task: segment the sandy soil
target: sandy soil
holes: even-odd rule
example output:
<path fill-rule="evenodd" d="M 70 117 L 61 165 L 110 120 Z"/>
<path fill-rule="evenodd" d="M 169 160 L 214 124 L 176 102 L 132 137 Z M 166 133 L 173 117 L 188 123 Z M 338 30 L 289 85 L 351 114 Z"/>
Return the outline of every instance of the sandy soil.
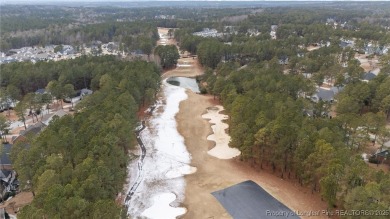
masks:
<path fill-rule="evenodd" d="M 213 133 L 207 137 L 207 140 L 214 141 L 215 143 L 215 147 L 208 151 L 208 154 L 214 157 L 221 159 L 230 159 L 238 156 L 242 153 L 236 148 L 229 147 L 230 137 L 227 133 L 228 125 L 224 120 L 229 119 L 227 115 L 219 113 L 224 110 L 223 106 L 219 105 L 214 107 L 207 108 L 207 113 L 202 115 L 202 118 L 208 120 L 211 126 Z"/>
<path fill-rule="evenodd" d="M 375 57 L 369 59 L 367 55 L 363 54 L 356 53 L 355 55 L 355 59 L 356 59 L 362 64 L 360 65 L 364 70 L 365 72 L 372 71 L 377 68 L 379 64 L 379 60 L 377 56 L 373 56 Z"/>

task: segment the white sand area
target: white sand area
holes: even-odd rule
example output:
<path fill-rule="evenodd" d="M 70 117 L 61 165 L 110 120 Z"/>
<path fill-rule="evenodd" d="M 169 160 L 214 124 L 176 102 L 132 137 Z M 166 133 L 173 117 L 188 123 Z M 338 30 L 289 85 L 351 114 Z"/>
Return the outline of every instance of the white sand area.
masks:
<path fill-rule="evenodd" d="M 184 208 L 179 207 L 177 208 L 170 206 L 170 202 L 171 203 L 176 199 L 176 195 L 172 193 L 162 193 L 155 195 L 153 198 L 153 205 L 149 208 L 144 211 L 141 216 L 143 216 L 152 219 L 175 219 L 179 216 L 185 214 L 187 210 Z"/>
<path fill-rule="evenodd" d="M 229 147 L 228 142 L 229 144 L 231 137 L 224 131 L 228 128 L 228 124 L 221 122 L 229 117 L 219 113 L 223 110 L 223 106 L 218 105 L 207 109 L 207 113 L 201 117 L 209 120 L 209 123 L 213 124 L 211 127 L 214 133 L 207 137 L 207 140 L 215 141 L 216 144 L 215 147 L 208 151 L 208 154 L 217 158 L 222 159 L 230 159 L 234 157 L 238 156 L 242 153 L 236 148 Z"/>

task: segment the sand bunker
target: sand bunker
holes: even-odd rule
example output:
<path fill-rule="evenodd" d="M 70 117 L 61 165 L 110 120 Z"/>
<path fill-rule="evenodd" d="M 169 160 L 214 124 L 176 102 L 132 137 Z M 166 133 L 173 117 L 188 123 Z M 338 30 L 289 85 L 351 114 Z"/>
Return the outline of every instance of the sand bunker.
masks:
<path fill-rule="evenodd" d="M 170 170 L 164 175 L 169 179 L 180 177 L 182 177 L 184 175 L 192 174 L 196 172 L 197 168 L 195 167 L 190 166 L 186 164 L 183 165 L 183 166 Z"/>
<path fill-rule="evenodd" d="M 206 114 L 202 115 L 202 118 L 209 119 L 209 122 L 214 125 L 211 126 L 214 134 L 208 135 L 207 140 L 215 141 L 216 144 L 215 147 L 208 151 L 209 155 L 216 157 L 220 159 L 230 159 L 237 156 L 241 153 L 238 149 L 229 147 L 228 144 L 231 138 L 224 130 L 228 128 L 228 124 L 221 122 L 229 117 L 229 116 L 218 113 L 223 110 L 223 106 L 217 105 L 219 106 L 208 108 Z"/>
<path fill-rule="evenodd" d="M 172 193 L 160 193 L 162 194 L 155 195 L 153 198 L 153 205 L 149 208 L 144 211 L 141 216 L 142 216 L 153 219 L 162 219 L 160 218 L 169 219 L 177 219 L 175 218 L 186 213 L 186 208 L 177 208 L 170 206 L 170 202 L 171 203 L 176 199 L 176 195 Z"/>

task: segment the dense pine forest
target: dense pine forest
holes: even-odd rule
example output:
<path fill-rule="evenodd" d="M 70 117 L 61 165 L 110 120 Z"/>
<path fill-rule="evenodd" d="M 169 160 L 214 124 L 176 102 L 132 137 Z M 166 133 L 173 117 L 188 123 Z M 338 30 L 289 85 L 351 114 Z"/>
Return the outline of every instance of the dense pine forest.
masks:
<path fill-rule="evenodd" d="M 389 95 L 390 78 L 383 73 L 370 83 L 360 82 L 353 84 L 348 84 L 337 105 L 338 114 L 335 118 L 323 117 L 322 111 L 326 111 L 325 102 L 321 102 L 314 104 L 300 95 L 309 92 L 312 88 L 305 83 L 305 79 L 299 75 L 284 75 L 278 63 L 270 61 L 252 65 L 242 70 L 237 70 L 237 65 L 227 64 L 221 65 L 216 70 L 216 76 L 211 73 L 206 75 L 209 92 L 219 97 L 226 109 L 229 116 L 229 133 L 232 138 L 230 146 L 239 148 L 242 153 L 241 158 L 256 165 L 261 169 L 266 168 L 279 173 L 281 178 L 297 178 L 302 185 L 310 185 L 313 191 L 319 191 L 324 199 L 328 202 L 330 208 L 341 205 L 347 209 L 357 209 L 363 206 L 370 206 L 371 210 L 386 210 L 389 203 L 389 186 L 390 178 L 388 174 L 371 170 L 364 162 L 360 156 L 360 149 L 369 143 L 367 133 L 372 131 L 377 137 L 377 141 L 384 143 L 390 139 L 388 132 L 385 128 L 386 117 L 389 107 L 382 98 Z M 304 112 L 309 109 L 313 109 L 316 114 L 309 118 Z M 359 114 L 361 107 L 370 108 L 370 112 Z M 375 103 L 369 106 L 363 106 L 365 98 Z M 355 105 L 344 106 L 344 101 L 350 101 Z M 374 198 L 380 201 L 372 203 L 368 197 Z M 361 96 L 363 91 L 367 91 L 366 96 Z M 363 105 L 358 105 L 359 99 Z"/>
<path fill-rule="evenodd" d="M 27 140 L 15 145 L 12 150 L 12 157 L 14 161 L 14 167 L 19 175 L 19 179 L 23 186 L 30 186 L 35 196 L 32 204 L 22 210 L 17 217 L 24 218 L 87 218 L 118 217 L 121 211 L 120 207 L 114 202 L 116 195 L 122 190 L 124 181 L 127 175 L 126 168 L 129 160 L 128 151 L 135 143 L 134 129 L 138 120 L 136 113 L 142 104 L 149 104 L 153 101 L 155 93 L 159 86 L 159 69 L 153 64 L 141 61 L 129 62 L 120 61 L 114 57 L 106 56 L 104 57 L 93 57 L 60 62 L 55 65 L 51 63 L 43 63 L 31 66 L 30 71 L 37 67 L 40 73 L 45 76 L 42 80 L 59 80 L 58 84 L 65 83 L 61 79 L 68 77 L 68 72 L 73 72 L 74 79 L 86 77 L 80 72 L 89 73 L 87 85 L 95 90 L 94 94 L 85 98 L 77 107 L 75 114 L 56 119 L 36 138 Z M 18 67 L 16 63 L 15 68 L 24 68 L 23 64 Z M 58 74 L 52 75 L 54 67 Z M 28 87 L 24 92 L 31 92 Z"/>

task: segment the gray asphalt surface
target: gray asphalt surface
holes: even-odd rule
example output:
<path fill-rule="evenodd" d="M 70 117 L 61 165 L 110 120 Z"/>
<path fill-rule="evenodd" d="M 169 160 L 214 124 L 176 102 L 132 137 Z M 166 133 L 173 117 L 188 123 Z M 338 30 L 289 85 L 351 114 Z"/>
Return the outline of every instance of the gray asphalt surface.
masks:
<path fill-rule="evenodd" d="M 293 219 L 299 219 L 300 217 L 296 215 L 293 211 L 273 197 L 261 187 L 252 181 L 249 180 L 232 186 L 222 190 L 216 191 L 211 194 L 218 200 L 231 216 L 235 219 L 280 219 L 284 218 Z"/>

